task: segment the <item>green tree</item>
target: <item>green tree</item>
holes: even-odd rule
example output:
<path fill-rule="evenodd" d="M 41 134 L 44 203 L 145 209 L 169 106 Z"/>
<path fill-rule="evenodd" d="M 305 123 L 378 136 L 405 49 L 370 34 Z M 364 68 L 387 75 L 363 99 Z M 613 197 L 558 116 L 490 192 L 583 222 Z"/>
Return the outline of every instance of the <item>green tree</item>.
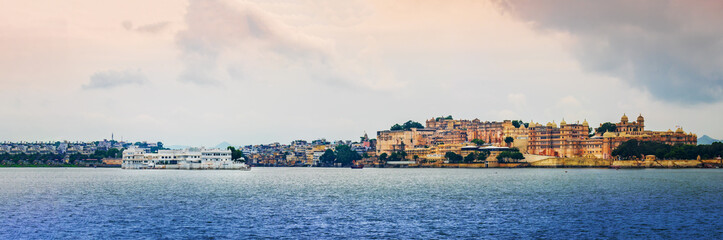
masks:
<path fill-rule="evenodd" d="M 406 122 L 402 125 L 402 128 L 405 130 L 409 130 L 413 128 L 417 128 L 420 129 L 425 127 L 421 124 L 421 123 L 410 120 Z"/>
<path fill-rule="evenodd" d="M 608 122 L 604 123 L 599 127 L 595 129 L 595 134 L 599 134 L 601 135 L 605 133 L 606 132 L 615 132 L 616 130 L 616 125 L 612 123 Z"/>
<path fill-rule="evenodd" d="M 507 136 L 504 140 L 506 144 L 507 143 L 508 146 L 512 143 L 514 142 L 514 138 L 508 136 L 508 138 Z"/>
<path fill-rule="evenodd" d="M 351 165 L 353 161 L 360 160 L 361 156 L 356 152 L 352 150 L 349 146 L 345 145 L 338 145 L 336 148 L 336 158 L 335 163 L 339 163 L 343 166 L 349 166 Z"/>
<path fill-rule="evenodd" d="M 478 146 L 481 146 L 485 144 L 485 141 L 480 139 L 473 139 L 471 142 Z"/>
<path fill-rule="evenodd" d="M 469 153 L 468 155 L 464 157 L 464 163 L 470 163 L 474 162 L 475 158 L 476 160 L 476 155 L 473 153 Z"/>
<path fill-rule="evenodd" d="M 451 163 L 460 163 L 463 159 L 464 158 L 460 155 L 450 151 L 445 153 L 445 158 L 447 158 L 450 164 Z"/>
<path fill-rule="evenodd" d="M 424 127 L 421 123 L 410 120 L 401 125 L 397 124 L 394 125 L 389 129 L 393 131 L 404 130 L 410 130 L 413 128 L 419 128 L 417 129 L 424 128 Z"/>
<path fill-rule="evenodd" d="M 386 163 L 386 162 L 388 158 L 388 154 L 387 153 L 383 153 L 379 155 L 379 160 L 382 162 Z"/>
<path fill-rule="evenodd" d="M 228 146 L 227 149 L 231 151 L 232 159 L 233 160 L 238 160 L 243 158 L 244 162 L 245 161 L 245 157 L 243 153 L 244 152 L 239 149 L 236 149 L 236 148 L 232 146 Z"/>
<path fill-rule="evenodd" d="M 513 151 L 503 151 L 496 157 L 499 162 L 516 162 L 519 160 L 524 159 L 524 155 L 519 152 Z"/>
<path fill-rule="evenodd" d="M 407 153 L 403 151 L 396 151 L 398 152 L 394 152 L 388 157 L 388 161 L 401 161 L 405 159 L 407 155 Z"/>
<path fill-rule="evenodd" d="M 122 151 L 116 148 L 109 148 L 107 152 L 107 157 L 112 158 L 121 158 L 122 156 Z"/>
<path fill-rule="evenodd" d="M 489 157 L 489 152 L 487 151 L 482 151 L 478 152 L 477 156 L 477 160 L 484 161 Z"/>
<path fill-rule="evenodd" d="M 334 152 L 330 149 L 326 149 L 324 153 L 319 158 L 320 164 L 323 166 L 332 166 L 335 160 L 336 160 L 336 156 Z"/>
<path fill-rule="evenodd" d="M 523 125 L 526 127 L 530 125 L 529 124 L 525 123 L 521 120 L 512 120 L 512 125 L 516 128 L 518 128 Z"/>

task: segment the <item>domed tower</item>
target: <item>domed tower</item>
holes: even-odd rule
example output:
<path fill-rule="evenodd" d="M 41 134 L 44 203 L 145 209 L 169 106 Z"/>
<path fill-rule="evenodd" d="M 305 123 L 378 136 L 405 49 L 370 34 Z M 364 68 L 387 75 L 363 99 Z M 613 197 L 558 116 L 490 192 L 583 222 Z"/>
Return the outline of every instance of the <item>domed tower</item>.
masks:
<path fill-rule="evenodd" d="M 637 117 L 637 121 L 640 131 L 643 131 L 644 129 L 644 118 L 641 114 Z"/>
<path fill-rule="evenodd" d="M 621 118 L 621 123 L 628 123 L 628 118 L 625 113 Z"/>

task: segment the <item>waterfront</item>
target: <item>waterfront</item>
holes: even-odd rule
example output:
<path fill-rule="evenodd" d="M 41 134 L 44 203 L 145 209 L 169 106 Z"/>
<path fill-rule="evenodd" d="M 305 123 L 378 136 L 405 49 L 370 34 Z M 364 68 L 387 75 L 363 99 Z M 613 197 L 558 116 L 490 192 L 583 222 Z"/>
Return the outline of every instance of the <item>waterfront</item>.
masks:
<path fill-rule="evenodd" d="M 693 238 L 720 239 L 723 235 L 723 204 L 723 172 L 719 169 L 656 169 L 634 170 L 586 169 L 370 169 L 356 170 L 336 168 L 255 168 L 251 171 L 185 171 L 100 169 L 82 168 L 0 168 L 0 239 L 31 238 L 225 238 L 467 238 Z"/>

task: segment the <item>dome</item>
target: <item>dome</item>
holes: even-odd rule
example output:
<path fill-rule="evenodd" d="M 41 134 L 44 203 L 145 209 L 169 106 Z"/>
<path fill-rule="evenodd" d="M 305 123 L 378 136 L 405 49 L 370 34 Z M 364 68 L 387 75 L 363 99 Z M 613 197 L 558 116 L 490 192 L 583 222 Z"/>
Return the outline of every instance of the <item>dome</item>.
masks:
<path fill-rule="evenodd" d="M 674 132 L 670 129 L 668 129 L 667 133 L 671 133 Z"/>
<path fill-rule="evenodd" d="M 628 117 L 624 114 L 621 118 L 621 122 L 626 123 L 628 122 Z"/>
<path fill-rule="evenodd" d="M 582 124 L 584 125 L 582 126 L 588 126 L 589 125 L 587 121 L 585 120 L 587 119 L 585 119 Z"/>
<path fill-rule="evenodd" d="M 640 114 L 637 118 L 637 122 L 644 122 L 644 117 L 641 115 Z"/>
<path fill-rule="evenodd" d="M 678 128 L 676 131 L 676 133 L 684 133 L 683 129 L 682 128 Z"/>
<path fill-rule="evenodd" d="M 560 124 L 562 127 L 562 125 L 566 125 L 567 124 L 565 120 L 563 119 L 565 118 L 563 118 Z"/>

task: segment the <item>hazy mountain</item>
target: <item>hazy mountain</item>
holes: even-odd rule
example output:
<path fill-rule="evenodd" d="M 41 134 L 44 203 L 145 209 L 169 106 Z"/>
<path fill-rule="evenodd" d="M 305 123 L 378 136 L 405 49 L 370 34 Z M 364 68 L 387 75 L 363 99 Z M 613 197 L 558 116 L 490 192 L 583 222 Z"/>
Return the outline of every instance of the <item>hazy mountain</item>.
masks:
<path fill-rule="evenodd" d="M 233 146 L 233 145 L 225 141 L 221 143 L 219 143 L 219 144 L 215 146 L 215 148 L 224 149 L 225 149 L 229 146 Z"/>
<path fill-rule="evenodd" d="M 190 147 L 191 146 L 181 145 L 173 145 L 169 146 L 164 146 L 165 148 L 174 149 L 174 150 L 177 149 L 186 149 Z"/>
<path fill-rule="evenodd" d="M 714 139 L 706 135 L 702 135 L 704 136 L 698 138 L 697 142 L 699 145 L 704 144 L 712 144 L 714 142 L 723 142 L 722 140 Z"/>

